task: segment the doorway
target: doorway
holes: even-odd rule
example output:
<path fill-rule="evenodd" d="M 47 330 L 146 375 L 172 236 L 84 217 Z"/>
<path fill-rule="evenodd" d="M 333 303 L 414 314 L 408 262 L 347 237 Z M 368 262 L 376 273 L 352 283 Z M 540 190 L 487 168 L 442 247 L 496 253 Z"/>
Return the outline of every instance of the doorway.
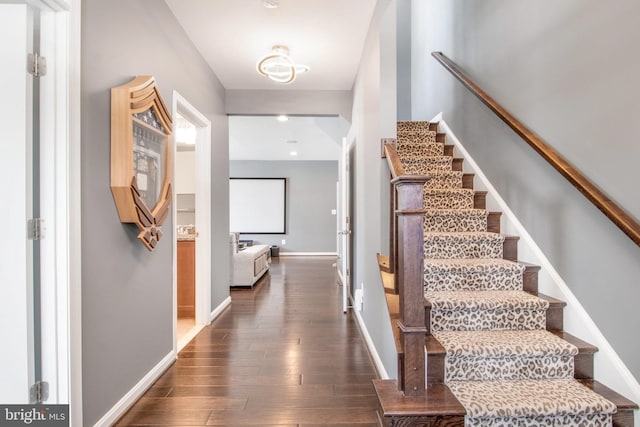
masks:
<path fill-rule="evenodd" d="M 211 122 L 178 93 L 173 92 L 174 142 L 174 213 L 174 228 L 173 232 L 174 250 L 173 272 L 174 306 L 174 351 L 178 352 L 191 341 L 204 326 L 210 322 L 211 301 L 211 254 Z"/>

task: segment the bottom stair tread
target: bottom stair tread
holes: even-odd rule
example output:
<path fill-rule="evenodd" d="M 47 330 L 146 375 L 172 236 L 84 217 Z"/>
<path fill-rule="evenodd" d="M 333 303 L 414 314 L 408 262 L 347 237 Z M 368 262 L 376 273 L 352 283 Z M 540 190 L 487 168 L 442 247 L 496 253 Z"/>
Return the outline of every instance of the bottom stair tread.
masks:
<path fill-rule="evenodd" d="M 482 381 L 452 381 L 447 384 L 452 392 L 466 409 L 468 421 L 472 419 L 504 419 L 558 417 L 584 416 L 589 417 L 601 417 L 605 418 L 616 412 L 616 406 L 612 403 L 589 389 L 574 379 L 559 379 L 555 380 Z M 470 424 L 468 425 L 498 425 L 498 424 Z M 537 424 L 521 424 L 525 425 L 539 425 Z"/>

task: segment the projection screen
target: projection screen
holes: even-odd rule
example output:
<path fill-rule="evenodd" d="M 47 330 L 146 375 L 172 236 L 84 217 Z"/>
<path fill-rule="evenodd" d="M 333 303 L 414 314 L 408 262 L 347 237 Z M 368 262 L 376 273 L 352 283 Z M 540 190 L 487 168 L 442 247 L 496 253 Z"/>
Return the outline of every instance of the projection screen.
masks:
<path fill-rule="evenodd" d="M 230 178 L 230 231 L 245 234 L 286 234 L 286 178 Z"/>

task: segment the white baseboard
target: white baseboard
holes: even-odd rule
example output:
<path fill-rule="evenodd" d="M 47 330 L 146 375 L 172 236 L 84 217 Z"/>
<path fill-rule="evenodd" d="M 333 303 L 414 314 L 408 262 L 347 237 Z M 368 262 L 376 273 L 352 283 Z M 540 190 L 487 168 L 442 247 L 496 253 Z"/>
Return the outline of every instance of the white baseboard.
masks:
<path fill-rule="evenodd" d="M 208 324 L 209 324 L 219 316 L 231 303 L 231 298 L 229 295 L 225 300 L 216 307 L 210 314 Z"/>
<path fill-rule="evenodd" d="M 390 378 L 379 355 L 362 317 L 361 316 L 359 311 L 355 309 L 352 309 L 352 311 L 356 317 L 357 323 L 365 340 L 366 345 L 373 360 L 380 379 L 388 379 Z M 350 292 L 349 294 L 349 300 L 352 307 L 354 306 L 354 301 Z"/>
<path fill-rule="evenodd" d="M 279 255 L 280 257 L 293 256 L 333 256 L 333 257 L 337 256 L 337 252 L 284 252 L 280 251 Z"/>
<path fill-rule="evenodd" d="M 539 264 L 542 268 L 539 278 L 539 287 L 542 292 L 565 301 L 567 305 L 564 311 L 565 330 L 581 339 L 589 342 L 599 348 L 595 361 L 596 379 L 629 399 L 636 402 L 640 401 L 640 385 L 633 375 L 615 351 L 569 287 L 519 220 L 449 127 L 440 113 L 431 121 L 439 123 L 440 131 L 447 134 L 447 140 L 455 145 L 456 149 L 463 157 L 466 165 L 471 169 L 492 200 L 503 213 L 503 226 L 520 237 L 519 246 L 519 252 L 527 255 L 526 261 Z M 636 424 L 640 423 L 640 411 L 636 411 L 635 416 Z"/>
<path fill-rule="evenodd" d="M 113 425 L 147 390 L 167 369 L 176 359 L 176 353 L 172 350 L 153 368 L 125 395 L 93 426 L 96 427 L 108 427 Z"/>

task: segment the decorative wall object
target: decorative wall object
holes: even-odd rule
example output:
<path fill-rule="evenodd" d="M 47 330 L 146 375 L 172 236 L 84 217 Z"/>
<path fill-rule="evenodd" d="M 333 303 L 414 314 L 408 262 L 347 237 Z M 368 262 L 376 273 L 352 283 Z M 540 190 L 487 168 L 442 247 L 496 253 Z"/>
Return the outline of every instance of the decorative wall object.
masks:
<path fill-rule="evenodd" d="M 155 248 L 162 235 L 161 226 L 168 214 L 171 200 L 172 153 L 170 137 L 172 130 L 172 121 L 168 110 L 160 95 L 153 76 L 139 76 L 125 84 L 111 89 L 111 188 L 121 223 L 135 223 L 140 230 L 138 238 L 150 252 Z"/>

